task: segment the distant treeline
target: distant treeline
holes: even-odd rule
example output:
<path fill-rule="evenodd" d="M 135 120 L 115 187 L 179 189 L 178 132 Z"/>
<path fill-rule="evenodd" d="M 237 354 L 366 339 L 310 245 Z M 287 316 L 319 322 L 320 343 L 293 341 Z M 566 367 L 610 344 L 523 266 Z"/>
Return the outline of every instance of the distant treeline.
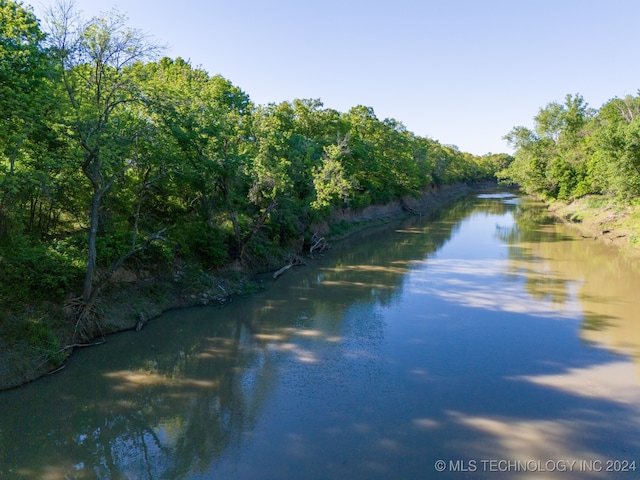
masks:
<path fill-rule="evenodd" d="M 90 306 L 113 272 L 125 263 L 168 266 L 179 260 L 211 269 L 233 261 L 248 262 L 279 255 L 309 238 L 309 226 L 327 218 L 333 209 L 383 203 L 440 185 L 487 180 L 513 160 L 506 154 L 474 156 L 432 139 L 416 136 L 394 119 L 379 120 L 371 107 L 357 106 L 345 113 L 323 107 L 319 100 L 302 99 L 277 104 L 255 105 L 246 93 L 226 79 L 197 68 L 182 59 L 159 58 L 160 49 L 115 13 L 88 20 L 79 19 L 71 5 L 56 4 L 44 25 L 18 1 L 0 0 L 0 293 L 0 305 L 10 309 L 43 300 L 60 301 L 74 291 L 76 306 Z M 577 116 L 539 137 L 513 137 L 519 148 L 518 169 L 531 149 L 571 153 L 571 158 L 554 153 L 545 163 L 556 162 L 574 181 L 570 187 L 558 186 L 558 192 L 571 195 L 589 173 L 583 158 L 597 146 L 583 134 L 591 119 L 578 107 Z M 636 125 L 612 106 L 608 128 Z M 550 167 L 545 164 L 541 174 L 547 179 Z M 528 187 L 531 180 L 514 176 Z M 565 182 L 563 172 L 555 183 Z"/>
<path fill-rule="evenodd" d="M 498 174 L 501 179 L 521 185 L 526 192 L 537 194 L 548 199 L 568 200 L 591 194 L 604 194 L 626 202 L 640 194 L 640 96 L 628 96 L 623 99 L 615 98 L 607 102 L 598 110 L 589 108 L 581 95 L 567 95 L 563 104 L 553 102 L 541 109 L 535 117 L 534 131 L 521 126 L 514 129 L 505 137 L 515 149 L 515 159 L 508 168 Z"/>

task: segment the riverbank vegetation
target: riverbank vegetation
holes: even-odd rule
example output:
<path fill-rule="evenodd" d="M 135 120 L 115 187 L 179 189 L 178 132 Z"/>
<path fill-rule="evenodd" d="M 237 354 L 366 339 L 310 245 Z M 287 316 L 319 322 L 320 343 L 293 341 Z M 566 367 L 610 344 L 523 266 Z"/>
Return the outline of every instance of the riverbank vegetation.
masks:
<path fill-rule="evenodd" d="M 566 95 L 564 103 L 553 102 L 542 108 L 534 118 L 534 128 L 516 127 L 505 137 L 515 150 L 514 161 L 498 175 L 503 181 L 519 184 L 525 192 L 540 196 L 551 204 L 551 209 L 568 220 L 582 226 L 585 235 L 605 238 L 612 242 L 625 244 L 635 249 L 640 248 L 640 95 L 611 99 L 599 109 L 590 108 L 581 95 Z"/>
<path fill-rule="evenodd" d="M 55 366 L 68 351 L 64 346 L 80 344 L 105 331 L 105 297 L 112 306 L 117 297 L 141 323 L 150 308 L 167 309 L 185 296 L 209 299 L 224 298 L 232 288 L 215 279 L 221 270 L 242 284 L 240 272 L 279 266 L 289 253 L 308 249 L 317 225 L 325 225 L 336 211 L 361 209 L 413 197 L 445 186 L 491 179 L 512 160 L 507 154 L 472 155 L 429 138 L 416 136 L 395 119 L 378 119 L 371 107 L 356 105 L 346 113 L 327 108 L 317 99 L 297 99 L 276 104 L 256 105 L 242 89 L 220 75 L 212 75 L 182 59 L 161 57 L 161 49 L 116 12 L 87 20 L 79 17 L 72 4 L 57 3 L 43 24 L 18 1 L 0 0 L 0 278 L 0 378 L 19 370 L 24 380 Z M 138 305 L 122 292 L 139 293 L 156 306 Z"/>

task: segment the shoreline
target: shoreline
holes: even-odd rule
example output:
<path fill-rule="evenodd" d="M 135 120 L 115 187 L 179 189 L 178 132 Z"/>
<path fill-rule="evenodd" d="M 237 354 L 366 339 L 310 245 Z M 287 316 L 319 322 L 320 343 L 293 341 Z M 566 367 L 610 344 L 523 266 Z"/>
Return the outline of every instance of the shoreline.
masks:
<path fill-rule="evenodd" d="M 571 202 L 545 201 L 549 213 L 577 230 L 583 238 L 604 242 L 608 245 L 614 247 L 622 253 L 636 259 L 640 259 L 640 205 L 626 205 L 617 203 L 611 198 L 603 196 L 589 195 Z"/>
<path fill-rule="evenodd" d="M 63 369 L 67 358 L 78 348 L 102 344 L 108 335 L 133 329 L 140 330 L 148 322 L 171 310 L 203 306 L 223 306 L 232 299 L 255 293 L 262 288 L 259 279 L 275 270 L 266 264 L 259 269 L 251 270 L 236 264 L 231 264 L 212 273 L 195 270 L 188 265 L 176 265 L 173 272 L 153 277 L 141 278 L 124 268 L 96 303 L 100 313 L 99 333 L 83 345 L 70 343 L 54 352 L 50 351 L 44 353 L 32 345 L 10 350 L 0 343 L 0 391 L 16 388 Z M 312 227 L 312 231 L 326 237 L 328 242 L 337 242 L 363 230 L 414 215 L 430 215 L 447 204 L 472 192 L 499 187 L 493 181 L 469 185 L 465 184 L 448 185 L 423 192 L 418 198 L 406 197 L 381 205 L 372 205 L 361 210 L 339 209 L 333 212 L 328 220 Z M 62 305 L 51 305 L 52 320 L 64 310 Z"/>

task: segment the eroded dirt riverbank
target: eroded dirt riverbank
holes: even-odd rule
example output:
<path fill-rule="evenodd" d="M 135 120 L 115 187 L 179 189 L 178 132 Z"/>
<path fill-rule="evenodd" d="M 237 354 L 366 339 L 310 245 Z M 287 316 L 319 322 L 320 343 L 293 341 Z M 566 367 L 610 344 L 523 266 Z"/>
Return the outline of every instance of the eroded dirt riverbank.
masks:
<path fill-rule="evenodd" d="M 4 346 L 0 338 L 0 390 L 14 388 L 63 368 L 65 359 L 75 350 L 85 345 L 100 343 L 106 335 L 140 327 L 165 312 L 175 309 L 204 305 L 223 305 L 237 297 L 257 292 L 261 286 L 252 279 L 258 272 L 276 268 L 282 260 L 275 259 L 273 265 L 264 265 L 260 268 L 250 267 L 236 263 L 215 271 L 205 272 L 188 265 L 176 264 L 171 272 L 154 276 L 145 271 L 135 271 L 125 268 L 120 270 L 97 303 L 98 321 L 96 338 L 79 343 L 74 339 L 72 322 L 64 322 L 63 305 L 46 305 L 48 318 L 41 320 L 60 323 L 58 339 L 28 339 L 11 347 Z M 408 197 L 383 205 L 374 205 L 361 210 L 336 210 L 328 221 L 313 227 L 319 234 L 326 235 L 330 242 L 337 241 L 363 229 L 408 216 L 433 214 L 448 203 L 473 191 L 496 187 L 492 182 L 470 186 L 463 184 L 442 187 L 425 192 L 418 198 Z M 49 343 L 56 341 L 54 349 Z"/>

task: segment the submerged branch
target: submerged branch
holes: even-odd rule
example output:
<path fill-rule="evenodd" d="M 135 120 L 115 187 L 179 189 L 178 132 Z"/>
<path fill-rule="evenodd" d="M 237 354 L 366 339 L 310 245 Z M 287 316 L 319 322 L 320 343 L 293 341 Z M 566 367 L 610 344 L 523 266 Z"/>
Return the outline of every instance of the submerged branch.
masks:
<path fill-rule="evenodd" d="M 297 255 L 291 255 L 289 258 L 289 263 L 278 270 L 272 275 L 272 279 L 276 279 L 292 267 L 296 266 L 305 265 L 304 261 Z"/>
<path fill-rule="evenodd" d="M 324 237 L 320 237 L 316 234 L 314 234 L 311 239 L 312 245 L 309 250 L 309 256 L 313 257 L 314 252 L 316 249 L 318 254 L 322 254 L 326 252 L 330 247 L 326 241 Z"/>

